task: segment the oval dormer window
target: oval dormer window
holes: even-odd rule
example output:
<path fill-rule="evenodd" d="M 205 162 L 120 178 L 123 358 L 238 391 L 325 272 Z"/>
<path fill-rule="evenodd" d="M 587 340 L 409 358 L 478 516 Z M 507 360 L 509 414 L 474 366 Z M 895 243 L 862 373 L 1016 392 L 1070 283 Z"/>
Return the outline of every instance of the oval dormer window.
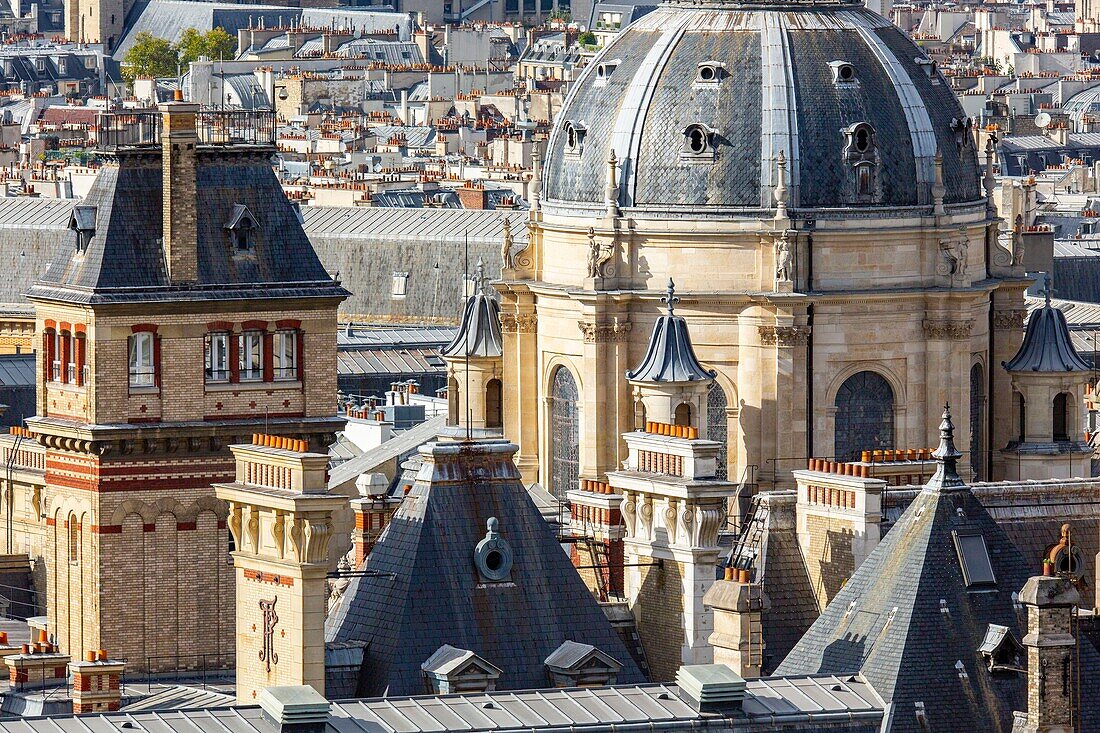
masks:
<path fill-rule="evenodd" d="M 849 62 L 837 60 L 829 63 L 833 76 L 834 83 L 840 85 L 850 85 L 857 82 L 856 68 Z"/>
<path fill-rule="evenodd" d="M 857 152 L 864 153 L 870 150 L 872 141 L 872 134 L 869 126 L 858 126 L 854 132 L 853 137 L 853 147 Z"/>
<path fill-rule="evenodd" d="M 702 127 L 698 126 L 693 126 L 688 130 L 687 137 L 687 143 L 690 152 L 698 154 L 704 153 L 707 148 L 707 139 L 706 134 Z"/>
<path fill-rule="evenodd" d="M 586 129 L 583 124 L 575 122 L 567 122 L 564 128 L 566 152 L 577 156 L 583 152 L 583 148 Z"/>
<path fill-rule="evenodd" d="M 695 81 L 697 84 L 708 85 L 716 84 L 721 81 L 724 75 L 724 64 L 712 61 L 707 61 L 699 64 Z"/>

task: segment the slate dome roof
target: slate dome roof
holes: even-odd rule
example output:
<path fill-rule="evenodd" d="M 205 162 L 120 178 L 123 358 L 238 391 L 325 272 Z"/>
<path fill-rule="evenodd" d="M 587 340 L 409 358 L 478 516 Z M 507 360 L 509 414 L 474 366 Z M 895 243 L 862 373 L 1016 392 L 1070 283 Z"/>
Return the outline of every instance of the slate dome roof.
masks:
<path fill-rule="evenodd" d="M 787 160 L 788 207 L 807 209 L 926 206 L 932 203 L 937 149 L 942 153 L 945 204 L 981 201 L 978 158 L 964 113 L 945 80 L 921 50 L 887 19 L 846 0 L 746 2 L 713 1 L 693 3 L 667 2 L 628 27 L 590 63 L 570 89 L 550 140 L 545 171 L 544 200 L 548 208 L 595 209 L 604 207 L 608 160 L 613 149 L 619 162 L 619 205 L 626 207 L 665 209 L 685 208 L 710 214 L 774 208 L 780 153 Z"/>

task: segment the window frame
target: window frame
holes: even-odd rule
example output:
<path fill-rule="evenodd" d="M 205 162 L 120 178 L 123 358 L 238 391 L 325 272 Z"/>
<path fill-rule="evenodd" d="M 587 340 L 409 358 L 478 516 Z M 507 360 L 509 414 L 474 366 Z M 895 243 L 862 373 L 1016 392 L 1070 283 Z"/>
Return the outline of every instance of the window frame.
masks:
<path fill-rule="evenodd" d="M 151 388 L 156 387 L 155 340 L 156 334 L 150 331 L 138 331 L 131 334 L 128 339 L 128 383 L 130 388 Z"/>
<path fill-rule="evenodd" d="M 238 378 L 240 383 L 251 382 L 264 382 L 264 331 L 256 329 L 248 329 L 241 332 L 238 336 Z M 254 347 L 254 365 L 248 363 L 250 345 Z M 254 340 L 254 344 L 249 343 Z"/>
<path fill-rule="evenodd" d="M 952 530 L 952 536 L 964 581 L 968 589 L 984 590 L 996 588 L 997 582 L 988 546 L 982 533 L 976 530 Z M 979 540 L 984 557 L 979 558 L 971 557 L 968 552 L 969 547 L 964 549 L 964 540 Z M 988 580 L 983 577 L 972 578 L 971 570 L 981 570 L 988 569 Z M 972 568 L 969 560 L 984 560 L 985 568 Z"/>
<path fill-rule="evenodd" d="M 277 329 L 273 335 L 272 344 L 272 357 L 273 377 L 274 381 L 297 381 L 299 377 L 299 356 L 298 351 L 299 331 L 295 329 Z M 284 364 L 284 360 L 289 353 L 289 365 Z"/>
<path fill-rule="evenodd" d="M 232 373 L 231 364 L 231 331 L 209 331 L 204 337 L 204 381 L 209 384 L 221 384 L 230 382 Z M 217 341 L 223 343 L 222 356 L 223 369 L 215 369 L 213 362 L 215 351 L 214 346 Z M 222 372 L 224 376 L 216 373 Z"/>

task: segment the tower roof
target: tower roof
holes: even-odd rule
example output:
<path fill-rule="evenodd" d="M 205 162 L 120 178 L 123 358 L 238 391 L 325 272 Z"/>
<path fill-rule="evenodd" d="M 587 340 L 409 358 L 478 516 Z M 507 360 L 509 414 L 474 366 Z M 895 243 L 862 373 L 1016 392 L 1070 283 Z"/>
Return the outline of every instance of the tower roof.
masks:
<path fill-rule="evenodd" d="M 423 462 L 416 481 L 362 567 L 367 574 L 353 579 L 328 625 L 327 638 L 333 648 L 351 645 L 364 650 L 361 667 L 350 675 L 330 667 L 325 688 L 329 696 L 416 694 L 424 691 L 421 666 L 443 643 L 474 652 L 501 669 L 497 690 L 541 688 L 548 686 L 545 660 L 568 640 L 593 646 L 623 665 L 616 681 L 623 683 L 643 681 L 641 672 L 521 484 L 513 459 L 517 447 L 501 439 L 475 442 L 433 443 L 419 449 Z M 502 553 L 494 561 L 490 555 L 494 550 Z"/>
<path fill-rule="evenodd" d="M 945 411 L 937 457 L 938 472 L 775 671 L 777 676 L 805 673 L 862 674 L 894 709 L 892 732 L 934 730 L 1009 730 L 1014 710 L 1026 710 L 1026 675 L 991 673 L 978 652 L 991 623 L 1007 627 L 1021 640 L 1022 625 L 1012 598 L 1023 586 L 1029 574 L 1027 564 L 1007 536 L 954 471 L 958 453 L 953 447 L 950 413 Z M 917 716 L 918 702 L 922 704 L 928 727 L 923 729 Z"/>
<path fill-rule="evenodd" d="M 458 358 L 466 356 L 488 358 L 500 358 L 503 353 L 501 330 L 499 314 L 499 305 L 495 298 L 485 292 L 485 280 L 482 263 L 479 259 L 474 280 L 474 292 L 466 299 L 461 322 L 458 332 L 453 340 L 441 350 L 441 354 L 446 357 Z"/>
<path fill-rule="evenodd" d="M 69 227 L 77 230 L 55 247 L 44 273 L 29 290 L 29 297 L 88 304 L 126 302 L 332 297 L 341 299 L 349 295 L 325 270 L 303 230 L 298 213 L 286 197 L 272 169 L 267 152 L 254 150 L 199 150 L 196 187 L 197 282 L 182 285 L 171 283 L 166 268 L 162 240 L 163 172 L 159 147 L 139 152 L 117 153 L 113 163 L 103 167 Z M 230 230 L 246 220 L 248 247 L 238 247 Z M 87 238 L 82 252 L 76 245 L 82 235 Z"/>
<path fill-rule="evenodd" d="M 627 380 L 647 382 L 681 382 L 708 381 L 714 379 L 714 372 L 706 369 L 699 363 L 690 340 L 687 324 L 684 318 L 674 314 L 674 307 L 679 298 L 675 296 L 674 282 L 670 277 L 666 294 L 661 300 L 667 304 L 667 311 L 655 323 L 646 353 L 641 362 L 635 369 L 626 373 Z"/>
<path fill-rule="evenodd" d="M 1053 373 L 1090 371 L 1090 366 L 1076 351 L 1073 346 L 1065 315 L 1058 309 L 1051 305 L 1049 283 L 1046 289 L 1046 301 L 1044 305 L 1030 314 L 1022 345 L 1013 358 L 1004 363 L 1004 368 L 1011 372 L 1048 372 Z"/>

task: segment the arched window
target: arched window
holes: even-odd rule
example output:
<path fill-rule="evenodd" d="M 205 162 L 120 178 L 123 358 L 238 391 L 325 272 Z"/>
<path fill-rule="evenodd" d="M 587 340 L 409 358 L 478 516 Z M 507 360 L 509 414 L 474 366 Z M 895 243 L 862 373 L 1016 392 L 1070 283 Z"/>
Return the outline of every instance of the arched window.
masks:
<path fill-rule="evenodd" d="M 1053 439 L 1056 441 L 1066 441 L 1070 440 L 1069 427 L 1070 423 L 1069 416 L 1069 395 L 1066 393 L 1060 393 L 1054 397 L 1053 406 Z"/>
<path fill-rule="evenodd" d="M 70 515 L 68 523 L 68 558 L 70 563 L 77 563 L 79 560 L 80 551 L 81 529 L 78 521 L 75 515 Z"/>
<path fill-rule="evenodd" d="M 1014 411 L 1018 425 L 1018 438 L 1019 442 L 1024 442 L 1026 435 L 1026 403 L 1021 393 L 1013 391 L 1013 401 Z"/>
<path fill-rule="evenodd" d="M 457 381 L 453 376 L 448 379 L 447 397 L 448 403 L 448 424 L 453 426 L 459 424 L 459 386 Z"/>
<path fill-rule="evenodd" d="M 502 384 L 500 379 L 492 379 L 486 384 L 485 407 L 486 428 L 502 428 Z"/>
<path fill-rule="evenodd" d="M 834 452 L 837 461 L 857 460 L 862 450 L 890 449 L 894 448 L 894 393 L 888 382 L 879 374 L 865 370 L 850 377 L 840 386 L 835 399 L 836 414 L 835 423 Z"/>
<path fill-rule="evenodd" d="M 985 403 L 985 389 L 984 370 L 980 364 L 975 364 L 972 368 L 970 374 L 970 459 L 976 480 L 984 480 L 986 456 L 983 447 Z"/>
<path fill-rule="evenodd" d="M 674 417 L 674 424 L 678 426 L 690 426 L 692 422 L 691 407 L 688 403 L 682 403 L 676 407 Z"/>
<path fill-rule="evenodd" d="M 728 422 L 726 414 L 728 403 L 724 390 L 715 381 L 709 388 L 707 398 L 707 439 L 723 444 L 723 448 L 719 450 L 716 478 L 726 479 L 728 475 Z"/>
<path fill-rule="evenodd" d="M 576 489 L 579 475 L 579 392 L 575 381 L 568 369 L 559 366 L 553 375 L 550 393 L 550 492 L 560 499 L 564 499 L 568 491 Z"/>

